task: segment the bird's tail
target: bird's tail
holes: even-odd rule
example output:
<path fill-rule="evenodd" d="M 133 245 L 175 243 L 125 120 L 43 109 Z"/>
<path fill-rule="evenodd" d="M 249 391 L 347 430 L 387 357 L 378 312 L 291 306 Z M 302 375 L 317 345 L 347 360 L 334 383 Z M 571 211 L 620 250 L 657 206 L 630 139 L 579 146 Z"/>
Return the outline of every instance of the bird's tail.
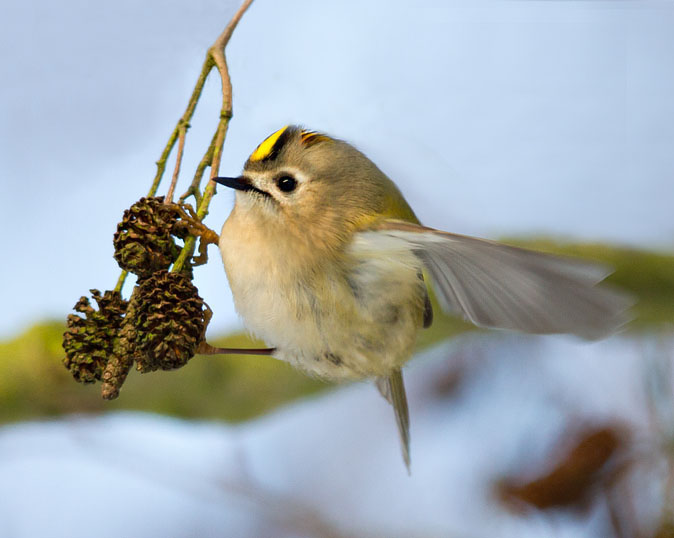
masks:
<path fill-rule="evenodd" d="M 393 407 L 399 434 L 402 456 L 406 466 L 408 473 L 410 473 L 410 444 L 409 421 L 409 413 L 403 378 L 401 369 L 396 369 L 388 377 L 381 377 L 376 379 L 376 385 L 382 395 Z"/>

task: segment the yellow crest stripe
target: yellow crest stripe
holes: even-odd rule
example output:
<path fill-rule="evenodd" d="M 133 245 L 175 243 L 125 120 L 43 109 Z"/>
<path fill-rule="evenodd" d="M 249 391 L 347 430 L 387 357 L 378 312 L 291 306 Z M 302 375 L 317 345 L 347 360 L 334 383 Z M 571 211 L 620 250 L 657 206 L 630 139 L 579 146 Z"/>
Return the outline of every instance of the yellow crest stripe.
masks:
<path fill-rule="evenodd" d="M 283 132 L 290 126 L 286 125 L 271 135 L 263 141 L 251 155 L 249 159 L 252 161 L 259 161 L 264 159 L 269 156 L 275 144 Z"/>
<path fill-rule="evenodd" d="M 315 131 L 311 131 L 303 130 L 301 133 L 301 140 L 304 145 L 308 147 L 316 143 L 324 141 L 331 140 L 327 136 L 322 134 Z"/>

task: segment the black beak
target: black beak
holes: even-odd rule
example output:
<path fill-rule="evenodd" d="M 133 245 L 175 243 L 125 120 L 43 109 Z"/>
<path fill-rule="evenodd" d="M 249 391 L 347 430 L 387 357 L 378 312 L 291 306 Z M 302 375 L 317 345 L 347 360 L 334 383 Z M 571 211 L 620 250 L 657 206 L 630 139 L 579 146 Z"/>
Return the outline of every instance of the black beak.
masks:
<path fill-rule="evenodd" d="M 239 190 L 251 190 L 252 186 L 243 176 L 231 178 L 232 177 L 218 177 L 212 178 L 215 182 L 225 186 L 231 188 Z"/>
<path fill-rule="evenodd" d="M 252 184 L 249 179 L 244 176 L 240 176 L 235 178 L 225 177 L 218 177 L 212 178 L 215 182 L 230 188 L 243 191 L 252 191 L 258 193 L 267 197 L 270 197 L 269 193 L 266 192 L 259 189 Z"/>

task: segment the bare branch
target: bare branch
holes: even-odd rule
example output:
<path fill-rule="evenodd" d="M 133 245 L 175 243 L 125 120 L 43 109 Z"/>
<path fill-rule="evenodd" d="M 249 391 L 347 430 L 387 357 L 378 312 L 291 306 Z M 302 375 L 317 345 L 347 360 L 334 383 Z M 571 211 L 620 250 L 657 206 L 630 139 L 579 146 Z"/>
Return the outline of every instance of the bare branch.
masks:
<path fill-rule="evenodd" d="M 216 177 L 219 170 L 223 146 L 229 122 L 232 116 L 232 87 L 225 57 L 224 50 L 241 18 L 253 0 L 245 0 L 225 28 L 208 50 L 198 78 L 185 111 L 173 131 L 157 163 L 157 172 L 147 196 L 155 196 L 164 173 L 168 158 L 176 142 L 179 141 L 179 145 L 173 177 L 166 198 L 167 203 L 172 200 L 180 170 L 186 133 L 198 102 L 201 96 L 208 75 L 215 65 L 221 77 L 222 87 L 222 104 L 219 122 L 210 145 L 198 167 L 191 185 L 180 200 L 184 200 L 188 195 L 194 195 L 197 205 L 199 218 L 203 219 L 207 213 L 210 201 L 215 192 L 215 183 L 210 180 L 202 196 L 200 192 L 200 185 L 206 166 L 211 165 L 211 178 Z M 179 271 L 194 252 L 196 239 L 193 235 L 187 239 L 179 257 L 172 270 Z M 123 270 L 114 289 L 121 292 L 127 275 Z"/>
<path fill-rule="evenodd" d="M 276 350 L 276 348 L 259 348 L 255 349 L 239 348 L 225 348 L 215 347 L 203 341 L 199 345 L 197 349 L 197 354 L 210 355 L 230 354 L 251 355 L 256 355 L 271 356 Z"/>
<path fill-rule="evenodd" d="M 231 37 L 242 16 L 252 3 L 253 0 L 245 0 L 240 7 L 231 20 L 209 50 L 209 54 L 215 63 L 221 76 L 222 82 L 222 112 L 231 116 L 232 110 L 232 87 L 224 53 L 225 48 Z"/>
<path fill-rule="evenodd" d="M 207 77 L 214 65 L 213 61 L 209 52 L 207 55 L 185 111 L 181 118 L 178 121 L 164 149 L 160 158 L 157 162 L 157 172 L 152 185 L 148 193 L 148 197 L 152 196 L 156 193 L 164 173 L 168 158 L 174 146 L 180 135 L 180 129 L 184 126 L 185 130 L 188 128 L 195 109 L 203 90 L 204 85 Z"/>
<path fill-rule="evenodd" d="M 212 178 L 217 177 L 221 161 L 222 149 L 232 114 L 232 87 L 225 57 L 224 50 L 229 41 L 236 26 L 245 12 L 254 0 L 245 0 L 226 27 L 209 50 L 207 58 L 212 60 L 220 73 L 222 85 L 222 105 L 220 113 L 220 119 L 214 136 L 213 149 L 211 164 L 210 179 L 205 189 L 197 210 L 198 218 L 203 220 L 208 213 L 209 204 L 215 192 L 216 185 Z M 196 240 L 195 236 L 189 236 L 186 240 L 182 250 L 172 269 L 173 272 L 180 271 L 195 251 Z"/>
<path fill-rule="evenodd" d="M 174 193 L 180 171 L 183 154 L 186 135 L 186 132 L 190 125 L 183 123 L 179 124 L 179 135 L 178 148 L 174 170 L 171 182 L 165 198 L 164 203 L 168 204 L 172 203 Z"/>
<path fill-rule="evenodd" d="M 205 170 L 211 163 L 217 135 L 217 130 L 213 136 L 209 146 L 198 165 L 191 184 L 186 191 L 180 198 L 181 203 L 192 194 L 195 198 L 197 207 L 200 205 L 202 197 L 200 190 L 201 181 Z"/>

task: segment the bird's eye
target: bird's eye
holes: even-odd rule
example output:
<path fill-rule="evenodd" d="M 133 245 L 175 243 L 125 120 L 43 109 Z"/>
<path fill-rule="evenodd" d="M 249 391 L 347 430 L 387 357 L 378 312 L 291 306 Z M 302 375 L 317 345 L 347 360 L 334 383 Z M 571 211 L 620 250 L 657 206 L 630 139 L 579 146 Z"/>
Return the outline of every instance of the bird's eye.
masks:
<path fill-rule="evenodd" d="M 280 177 L 275 181 L 280 191 L 287 193 L 291 192 L 296 189 L 297 183 L 296 179 L 289 175 L 285 175 Z"/>

